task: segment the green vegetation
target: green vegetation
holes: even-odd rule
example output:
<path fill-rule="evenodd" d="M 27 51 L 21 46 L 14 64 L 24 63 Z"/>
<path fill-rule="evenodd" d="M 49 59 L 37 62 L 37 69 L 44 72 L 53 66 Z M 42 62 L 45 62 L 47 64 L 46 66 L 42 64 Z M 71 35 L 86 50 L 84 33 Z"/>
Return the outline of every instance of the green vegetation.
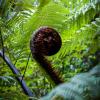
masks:
<path fill-rule="evenodd" d="M 69 81 L 71 77 L 79 73 L 88 71 L 95 66 L 100 62 L 100 0 L 0 0 L 0 51 L 3 51 L 6 56 L 9 57 L 12 62 L 16 67 L 20 73 L 18 76 L 14 75 L 7 65 L 4 60 L 0 57 L 0 100 L 19 100 L 19 98 L 22 100 L 28 100 L 29 97 L 24 94 L 19 84 L 16 80 L 15 77 L 24 76 L 23 79 L 34 94 L 34 96 L 33 100 L 37 99 L 47 94 L 48 93 L 55 87 L 47 77 L 48 75 L 44 73 L 44 72 L 41 68 L 32 57 L 32 55 L 30 55 L 30 40 L 35 30 L 42 26 L 49 26 L 55 29 L 59 32 L 62 39 L 62 46 L 59 52 L 52 56 L 46 58 L 49 59 L 56 70 L 59 71 L 59 75 L 65 80 L 63 81 Z"/>

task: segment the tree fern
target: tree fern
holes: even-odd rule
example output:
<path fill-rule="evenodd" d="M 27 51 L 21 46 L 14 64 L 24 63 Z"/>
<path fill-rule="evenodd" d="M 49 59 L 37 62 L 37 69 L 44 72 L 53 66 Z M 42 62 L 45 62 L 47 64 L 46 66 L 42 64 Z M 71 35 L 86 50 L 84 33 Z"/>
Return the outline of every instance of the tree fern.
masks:
<path fill-rule="evenodd" d="M 23 73 L 23 68 L 26 64 L 27 60 L 27 56 L 28 56 L 30 52 L 29 45 L 30 38 L 33 32 L 38 28 L 42 26 L 49 26 L 54 28 L 60 33 L 62 40 L 62 47 L 59 52 L 59 53 L 49 58 L 51 59 L 54 66 L 58 68 L 65 66 L 67 69 L 67 65 L 71 65 L 71 59 L 75 57 L 78 59 L 82 60 L 82 58 L 86 55 L 94 54 L 96 51 L 100 49 L 100 41 L 99 37 L 100 29 L 100 15 L 96 16 L 100 11 L 100 0 L 72 0 L 68 1 L 64 0 L 28 0 L 30 1 L 24 0 L 1 0 L 0 4 L 1 8 L 0 8 L 4 13 L 0 12 L 0 23 L 1 31 L 3 39 L 5 51 L 7 55 L 11 58 L 12 62 L 16 64 L 16 65 Z M 72 99 L 72 96 L 76 94 L 75 98 L 79 98 L 79 100 L 81 100 L 80 93 L 80 95 L 76 95 L 80 92 L 74 94 L 74 92 L 72 93 L 76 87 L 72 89 L 70 89 L 73 84 L 69 83 L 69 87 L 67 84 L 66 87 L 68 87 L 69 91 L 67 94 L 67 96 L 68 94 L 70 99 Z M 30 60 L 29 64 L 30 68 L 28 70 L 27 75 L 32 74 L 35 69 L 36 65 L 37 66 L 35 62 L 31 60 Z M 82 88 L 78 90 L 80 91 L 84 91 L 82 89 L 84 88 L 88 83 L 83 82 L 80 78 L 79 80 Z M 0 38 L 0 49 L 2 49 L 1 40 Z M 61 98 L 62 98 L 66 95 L 65 92 L 64 93 Z M 68 78 L 66 74 L 65 78 Z M 82 53 L 81 54 L 82 51 L 86 51 Z M 85 75 L 88 77 L 87 73 Z M 56 97 L 59 98 L 59 95 Z M 67 75 L 67 71 L 66 69 L 66 73 Z M 72 95 L 70 98 L 70 94 Z M 75 62 L 78 63 L 78 61 Z M 79 78 L 78 75 L 77 78 Z M 63 90 L 60 91 L 63 92 Z M 82 77 L 83 78 L 86 76 Z M 91 86 L 93 85 L 92 83 Z M 56 98 L 55 96 L 54 99 Z"/>

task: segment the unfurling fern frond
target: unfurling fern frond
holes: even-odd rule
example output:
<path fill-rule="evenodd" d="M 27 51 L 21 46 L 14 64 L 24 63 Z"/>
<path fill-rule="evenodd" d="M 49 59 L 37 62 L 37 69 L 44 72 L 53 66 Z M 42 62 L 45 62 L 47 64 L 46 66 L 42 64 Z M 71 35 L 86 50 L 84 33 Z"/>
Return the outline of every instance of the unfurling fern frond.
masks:
<path fill-rule="evenodd" d="M 60 85 L 51 91 L 52 92 L 48 94 L 48 95 L 41 99 L 39 100 L 100 100 L 100 64 L 98 64 L 98 65 L 88 72 L 79 74 L 73 77 L 69 83 L 65 83 Z"/>

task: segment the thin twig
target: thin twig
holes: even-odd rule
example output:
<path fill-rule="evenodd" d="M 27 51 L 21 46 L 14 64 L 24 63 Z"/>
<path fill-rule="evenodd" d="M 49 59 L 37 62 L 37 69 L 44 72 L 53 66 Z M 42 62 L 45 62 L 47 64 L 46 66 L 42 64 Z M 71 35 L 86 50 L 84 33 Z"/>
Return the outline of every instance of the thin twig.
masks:
<path fill-rule="evenodd" d="M 24 72 L 24 73 L 22 77 L 22 79 L 21 82 L 25 76 L 25 75 L 28 65 L 30 59 L 31 53 L 31 51 L 28 57 L 27 62 Z"/>
<path fill-rule="evenodd" d="M 3 59 L 4 57 L 4 46 L 3 37 L 1 32 L 1 28 L 0 27 L 0 32 L 1 44 L 3 52 Z"/>

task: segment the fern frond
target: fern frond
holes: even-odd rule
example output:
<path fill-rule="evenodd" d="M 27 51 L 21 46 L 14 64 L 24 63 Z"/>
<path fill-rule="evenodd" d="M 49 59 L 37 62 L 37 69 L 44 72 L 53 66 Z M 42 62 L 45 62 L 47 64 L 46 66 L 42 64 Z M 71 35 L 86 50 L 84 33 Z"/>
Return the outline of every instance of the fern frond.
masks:
<path fill-rule="evenodd" d="M 100 19 L 99 16 L 96 21 L 91 22 L 90 24 L 86 24 L 75 32 L 76 33 L 67 33 L 67 31 L 65 31 L 62 35 L 63 41 L 63 45 L 60 52 L 59 51 L 58 55 L 55 56 L 58 56 L 60 58 L 66 57 L 66 55 L 67 55 L 75 50 L 79 51 L 84 50 L 89 46 L 87 45 L 93 45 L 94 46 L 92 43 L 93 40 L 94 42 L 94 38 L 96 34 L 96 32 L 100 27 L 100 21 L 99 23 Z M 99 43 L 98 41 L 98 44 L 96 44 L 94 49 L 91 49 L 95 51 L 99 48 L 100 48 Z M 77 58 L 78 56 L 82 57 L 82 54 L 78 54 Z M 86 41 L 87 40 L 89 41 Z"/>
<path fill-rule="evenodd" d="M 39 100 L 58 100 L 57 97 L 61 97 L 64 98 L 59 100 L 94 100 L 98 98 L 98 100 L 100 99 L 100 91 L 99 93 L 100 89 L 100 73 L 98 75 L 98 70 L 100 71 L 100 64 L 99 64 L 89 72 L 80 74 L 73 77 L 69 83 L 65 83 L 60 85 L 51 91 L 48 95 L 41 99 Z"/>

